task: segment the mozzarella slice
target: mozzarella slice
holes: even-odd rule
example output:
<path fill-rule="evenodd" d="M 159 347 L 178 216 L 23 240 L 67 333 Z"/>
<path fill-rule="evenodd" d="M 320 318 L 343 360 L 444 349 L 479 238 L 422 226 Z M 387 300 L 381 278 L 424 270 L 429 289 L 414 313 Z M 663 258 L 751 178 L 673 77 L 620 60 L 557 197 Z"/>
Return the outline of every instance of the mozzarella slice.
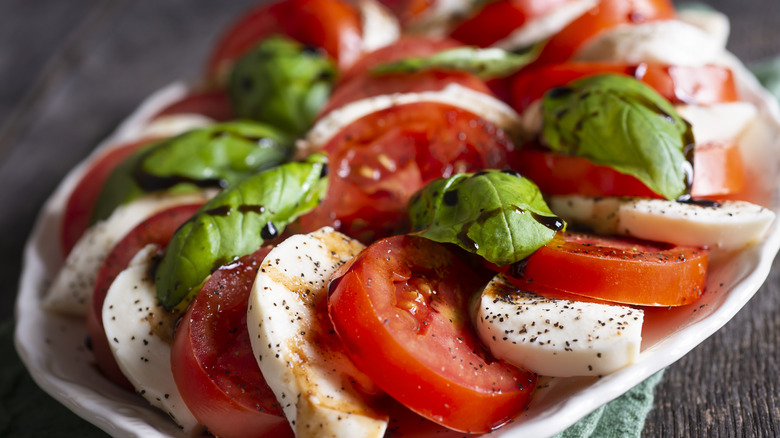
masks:
<path fill-rule="evenodd" d="M 728 17 L 724 14 L 714 10 L 707 10 L 691 8 L 690 9 L 678 10 L 676 15 L 678 20 L 692 25 L 700 29 L 706 33 L 722 47 L 725 47 L 730 33 L 730 23 Z"/>
<path fill-rule="evenodd" d="M 725 64 L 725 49 L 722 43 L 697 27 L 677 20 L 664 20 L 632 25 L 619 26 L 594 38 L 583 46 L 574 57 L 573 61 L 598 62 L 615 62 L 631 64 L 637 64 L 645 62 L 675 65 L 696 66 L 711 64 Z"/>
<path fill-rule="evenodd" d="M 370 379 L 357 369 L 347 356 L 327 316 L 328 281 L 337 268 L 349 260 L 363 248 L 362 244 L 328 228 L 310 234 L 292 236 L 274 248 L 266 257 L 259 269 L 249 300 L 247 324 L 258 365 L 282 407 L 297 437 L 383 437 L 387 424 L 387 417 L 372 408 L 378 393 Z"/>
<path fill-rule="evenodd" d="M 599 0 L 574 0 L 566 3 L 539 17 L 529 20 L 506 37 L 496 42 L 491 46 L 510 51 L 527 48 L 538 42 L 545 40 L 557 33 L 570 23 L 595 6 Z"/>
<path fill-rule="evenodd" d="M 727 251 L 738 250 L 758 242 L 767 232 L 775 217 L 775 213 L 764 207 L 743 201 L 724 201 L 714 206 L 701 205 L 656 199 L 604 197 L 594 198 L 575 195 L 550 196 L 548 203 L 552 211 L 567 222 L 588 226 L 598 233 L 627 235 L 643 239 Z"/>
<path fill-rule="evenodd" d="M 216 122 L 212 118 L 199 114 L 172 114 L 158 117 L 153 119 L 139 130 L 138 138 L 163 138 L 176 136 L 188 131 L 208 126 Z"/>
<path fill-rule="evenodd" d="M 711 142 L 736 142 L 746 129 L 758 116 L 758 109 L 750 102 L 731 102 L 708 105 L 678 105 L 674 107 L 679 115 L 689 122 L 692 126 L 693 133 L 697 144 L 703 144 Z"/>
<path fill-rule="evenodd" d="M 103 309 L 104 328 L 113 354 L 121 370 L 137 391 L 141 395 L 152 405 L 164 411 L 189 435 L 202 430 L 198 422 L 186 406 L 175 384 L 170 365 L 171 344 L 176 320 L 176 315 L 166 311 L 158 304 L 154 281 L 151 276 L 157 245 L 148 245 L 135 256 L 126 269 L 119 274 L 108 290 Z"/>
<path fill-rule="evenodd" d="M 494 356 L 516 366 L 547 376 L 561 377 L 582 376 L 600 376 L 624 367 L 636 361 L 640 351 L 643 311 L 628 307 L 564 300 L 548 299 L 529 292 L 520 290 L 509 284 L 503 276 L 499 275 L 488 284 L 475 304 L 472 315 L 474 326 L 480 338 Z"/>
<path fill-rule="evenodd" d="M 454 106 L 465 109 L 491 123 L 497 127 L 511 133 L 517 133 L 520 126 L 520 117 L 510 106 L 492 96 L 455 84 L 451 84 L 441 90 L 416 93 L 403 93 L 376 96 L 356 101 L 334 110 L 320 118 L 304 139 L 297 142 L 297 157 L 302 158 L 316 152 L 326 145 L 330 139 L 340 132 L 344 128 L 359 119 L 372 113 L 397 106 L 421 102 L 437 102 Z"/>
<path fill-rule="evenodd" d="M 391 44 L 399 38 L 401 33 L 398 21 L 390 11 L 376 0 L 358 0 L 357 5 L 360 12 L 362 24 L 362 30 L 363 52 L 366 53 L 373 51 Z"/>
<path fill-rule="evenodd" d="M 97 274 L 103 260 L 113 248 L 115 244 L 137 225 L 150 216 L 173 206 L 207 201 L 213 195 L 214 191 L 204 191 L 183 194 L 150 194 L 118 207 L 110 217 L 91 226 L 76 244 L 67 257 L 63 266 L 53 281 L 43 301 L 44 308 L 55 312 L 77 316 L 82 316 L 86 314 L 93 291 Z"/>

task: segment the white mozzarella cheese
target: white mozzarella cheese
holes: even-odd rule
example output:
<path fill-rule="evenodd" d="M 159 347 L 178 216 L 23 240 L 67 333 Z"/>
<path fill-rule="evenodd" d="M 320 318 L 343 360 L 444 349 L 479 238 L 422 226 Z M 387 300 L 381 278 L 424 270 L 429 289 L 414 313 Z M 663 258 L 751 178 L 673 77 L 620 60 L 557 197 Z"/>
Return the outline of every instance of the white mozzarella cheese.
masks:
<path fill-rule="evenodd" d="M 119 367 L 138 393 L 144 397 L 150 404 L 164 411 L 189 435 L 203 430 L 184 402 L 174 382 L 170 364 L 171 344 L 177 316 L 164 310 L 157 301 L 154 280 L 150 276 L 157 247 L 149 244 L 135 256 L 126 269 L 119 274 L 108 290 L 103 309 L 104 328 L 113 354 Z"/>
<path fill-rule="evenodd" d="M 711 142 L 736 142 L 746 129 L 758 116 L 758 109 L 750 102 L 731 102 L 729 103 L 720 103 L 709 105 L 678 105 L 674 107 L 679 115 L 689 122 L 692 126 L 693 133 L 697 144 L 703 144 Z"/>
<path fill-rule="evenodd" d="M 599 62 L 616 62 L 634 64 L 645 62 L 675 65 L 696 66 L 711 64 L 725 64 L 725 49 L 722 43 L 697 27 L 677 20 L 664 20 L 632 25 L 618 26 L 594 38 L 583 46 L 574 57 L 574 61 Z"/>
<path fill-rule="evenodd" d="M 329 140 L 350 124 L 367 115 L 396 106 L 421 102 L 436 102 L 446 104 L 465 109 L 491 123 L 497 127 L 511 133 L 517 133 L 520 126 L 520 119 L 518 114 L 508 105 L 492 96 L 455 84 L 451 84 L 441 90 L 416 93 L 401 93 L 389 95 L 382 95 L 359 100 L 333 110 L 322 117 L 317 122 L 304 139 L 297 142 L 297 157 L 301 158 L 316 152 L 327 144 Z"/>
<path fill-rule="evenodd" d="M 509 35 L 493 44 L 492 46 L 510 51 L 527 48 L 534 44 L 547 39 L 561 30 L 570 23 L 595 6 L 599 0 L 574 0 L 566 3 L 541 16 L 531 19 L 515 30 Z"/>
<path fill-rule="evenodd" d="M 725 47 L 730 33 L 730 23 L 728 18 L 725 14 L 712 10 L 706 10 L 694 8 L 689 8 L 677 11 L 677 19 L 681 21 L 692 25 L 700 29 L 706 33 L 722 47 Z"/>
<path fill-rule="evenodd" d="M 470 13 L 476 4 L 473 0 L 431 0 L 427 9 L 419 14 L 414 20 L 408 23 L 406 31 L 410 33 L 417 34 L 427 35 L 435 37 L 442 37 L 446 36 L 453 24 Z"/>
<path fill-rule="evenodd" d="M 188 131 L 208 126 L 216 122 L 212 118 L 199 114 L 172 114 L 158 117 L 151 120 L 138 131 L 138 138 L 163 138 L 176 136 Z"/>
<path fill-rule="evenodd" d="M 376 0 L 358 0 L 357 5 L 361 15 L 363 52 L 366 53 L 376 50 L 391 44 L 399 38 L 401 33 L 398 21 L 390 11 Z"/>
<path fill-rule="evenodd" d="M 598 376 L 612 372 L 636 361 L 640 351 L 643 311 L 629 307 L 564 300 L 548 299 L 510 285 L 503 276 L 499 275 L 492 280 L 482 292 L 472 311 L 474 326 L 481 340 L 495 357 L 541 375 L 559 377 L 584 376 Z"/>
<path fill-rule="evenodd" d="M 78 316 L 85 316 L 93 291 L 97 274 L 103 260 L 109 253 L 117 242 L 142 221 L 158 212 L 177 205 L 207 201 L 213 195 L 214 191 L 204 191 L 182 194 L 150 194 L 118 207 L 110 217 L 91 226 L 79 240 L 66 258 L 64 264 L 53 281 L 42 304 L 46 309 L 60 313 Z"/>
<path fill-rule="evenodd" d="M 247 323 L 253 350 L 260 368 L 282 407 L 297 437 L 383 437 L 387 424 L 387 417 L 373 409 L 370 400 L 382 396 L 372 389 L 370 395 L 360 389 L 373 388 L 373 383 L 350 361 L 327 316 L 328 282 L 337 268 L 349 260 L 363 248 L 362 244 L 328 228 L 310 234 L 292 236 L 274 248 L 266 257 L 259 269 L 249 300 Z"/>
<path fill-rule="evenodd" d="M 727 251 L 738 250 L 758 242 L 764 236 L 775 219 L 775 213 L 764 207 L 743 201 L 724 201 L 714 206 L 701 205 L 658 199 L 604 197 L 596 198 L 574 195 L 550 196 L 548 203 L 552 211 L 567 222 L 585 225 L 592 228 L 598 233 L 627 235 L 643 239 Z"/>

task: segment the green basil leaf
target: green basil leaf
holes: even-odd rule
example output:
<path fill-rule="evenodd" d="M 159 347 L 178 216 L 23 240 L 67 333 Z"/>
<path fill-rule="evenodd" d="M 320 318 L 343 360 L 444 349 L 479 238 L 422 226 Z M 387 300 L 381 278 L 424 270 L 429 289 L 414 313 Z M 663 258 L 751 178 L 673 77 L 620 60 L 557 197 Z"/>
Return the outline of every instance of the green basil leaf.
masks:
<path fill-rule="evenodd" d="M 466 250 L 480 255 L 490 262 L 502 266 L 520 261 L 551 240 L 557 231 L 565 228 L 565 223 L 551 212 L 537 186 L 529 180 L 511 171 L 490 170 L 472 174 L 458 174 L 446 179 L 437 179 L 427 185 L 411 198 L 408 209 L 414 233 L 438 242 L 455 244 Z"/>
<path fill-rule="evenodd" d="M 672 105 L 650 87 L 633 78 L 619 75 L 597 75 L 575 81 L 563 87 L 555 88 L 546 93 L 543 100 L 544 137 L 548 146 L 554 151 L 582 156 L 597 164 L 608 166 L 620 172 L 634 176 L 655 192 L 669 199 L 676 199 L 689 191 L 692 165 L 690 155 L 694 142 L 690 125 L 676 113 Z"/>
<path fill-rule="evenodd" d="M 164 307 L 184 309 L 198 291 L 197 287 L 215 269 L 241 256 L 251 253 L 268 241 L 278 236 L 288 224 L 315 207 L 325 195 L 327 184 L 327 163 L 324 155 L 318 154 L 310 157 L 307 161 L 289 163 L 251 176 L 223 191 L 207 203 L 189 220 L 178 229 L 171 240 L 157 269 L 155 276 L 158 298 Z"/>
<path fill-rule="evenodd" d="M 449 70 L 469 72 L 485 80 L 506 77 L 516 72 L 530 63 L 539 55 L 536 46 L 529 51 L 517 54 L 496 48 L 459 47 L 440 52 L 426 58 L 408 58 L 397 62 L 379 65 L 372 70 L 372 74 L 379 75 L 413 73 L 424 70 Z"/>
<path fill-rule="evenodd" d="M 93 215 L 93 222 L 108 217 L 117 207 L 146 193 L 161 190 L 193 190 L 199 187 L 227 187 L 250 175 L 288 161 L 292 153 L 292 142 L 281 133 L 267 125 L 249 121 L 233 121 L 194 130 L 169 139 L 158 142 L 141 149 L 117 167 L 108 178 L 98 198 Z"/>
<path fill-rule="evenodd" d="M 235 111 L 241 117 L 268 123 L 289 134 L 296 136 L 303 134 L 313 123 L 314 119 L 329 97 L 337 71 L 335 65 L 323 52 L 314 50 L 286 37 L 270 37 L 238 60 L 233 69 L 228 82 L 228 90 Z"/>

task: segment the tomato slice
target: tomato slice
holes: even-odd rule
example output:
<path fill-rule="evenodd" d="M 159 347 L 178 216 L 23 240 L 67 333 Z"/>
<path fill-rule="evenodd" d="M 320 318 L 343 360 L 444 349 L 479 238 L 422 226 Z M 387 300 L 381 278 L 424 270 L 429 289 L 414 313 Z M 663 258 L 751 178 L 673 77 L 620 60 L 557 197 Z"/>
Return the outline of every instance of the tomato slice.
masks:
<path fill-rule="evenodd" d="M 518 287 L 533 292 L 550 290 L 624 304 L 648 306 L 678 306 L 692 303 L 698 299 L 705 289 L 708 258 L 708 251 L 704 249 L 616 237 L 601 237 L 596 235 L 563 231 L 555 236 L 552 241 L 518 264 L 513 265 L 506 271 L 509 281 Z"/>
<path fill-rule="evenodd" d="M 335 329 L 355 364 L 392 397 L 424 417 L 455 430 L 474 433 L 488 432 L 513 418 L 527 406 L 535 386 L 535 375 L 493 359 L 480 343 L 471 327 L 468 304 L 471 293 L 485 284 L 486 279 L 474 271 L 445 246 L 420 237 L 408 236 L 395 236 L 376 242 L 358 255 L 344 275 L 331 282 L 328 312 Z"/>
<path fill-rule="evenodd" d="M 402 36 L 394 43 L 363 55 L 356 63 L 345 72 L 340 79 L 342 83 L 346 82 L 355 77 L 368 74 L 371 69 L 382 64 L 391 63 L 408 58 L 426 57 L 442 51 L 461 46 L 462 44 L 456 41 L 449 39 L 418 36 Z"/>
<path fill-rule="evenodd" d="M 532 103 L 542 98 L 545 92 L 553 88 L 565 85 L 571 81 L 596 74 L 611 73 L 631 76 L 647 84 L 672 103 L 679 103 L 703 105 L 724 102 L 734 102 L 739 99 L 732 71 L 725 67 L 712 65 L 698 66 L 674 66 L 655 64 L 630 65 L 614 63 L 601 63 L 567 62 L 569 63 L 547 65 L 518 73 L 511 81 L 511 104 L 518 112 L 522 112 Z"/>
<path fill-rule="evenodd" d="M 249 11 L 228 29 L 212 52 L 207 67 L 207 76 L 218 80 L 226 74 L 233 62 L 264 38 L 273 34 L 283 34 L 302 43 L 321 48 L 337 61 L 340 68 L 346 68 L 356 61 L 362 50 L 362 27 L 359 12 L 349 3 L 339 0 L 284 0 L 271 4 L 264 4 Z"/>
<path fill-rule="evenodd" d="M 60 242 L 63 254 L 67 256 L 74 246 L 90 225 L 93 209 L 104 183 L 112 171 L 124 160 L 141 147 L 156 140 L 147 138 L 138 141 L 106 149 L 92 162 L 77 184 L 69 197 L 64 210 L 60 234 Z"/>
<path fill-rule="evenodd" d="M 537 66 L 569 60 L 585 43 L 602 32 L 623 24 L 637 24 L 657 20 L 672 19 L 676 16 L 673 4 L 668 0 L 601 0 L 595 7 L 570 23 L 548 40 L 538 58 L 532 65 Z"/>
<path fill-rule="evenodd" d="M 745 167 L 742 157 L 740 147 L 734 143 L 708 143 L 701 145 L 697 145 L 694 154 L 694 176 L 691 194 L 692 198 L 708 198 L 717 199 L 739 195 L 744 192 L 747 180 Z"/>
<path fill-rule="evenodd" d="M 96 278 L 94 291 L 87 315 L 87 325 L 92 351 L 95 356 L 97 365 L 101 372 L 114 382 L 127 389 L 133 390 L 133 386 L 127 380 L 119 368 L 110 349 L 108 340 L 103 327 L 102 309 L 109 287 L 120 272 L 126 268 L 133 257 L 144 247 L 149 244 L 156 244 L 162 247 L 166 246 L 177 228 L 194 214 L 201 205 L 195 204 L 178 206 L 165 210 L 154 215 L 139 224 L 117 243 L 102 263 Z"/>
<path fill-rule="evenodd" d="M 222 122 L 235 119 L 235 115 L 228 96 L 224 91 L 219 90 L 217 91 L 208 91 L 192 93 L 162 109 L 152 118 L 157 118 L 164 116 L 178 114 L 199 114 L 210 118 L 218 122 Z"/>
<path fill-rule="evenodd" d="M 305 233 L 329 225 L 352 237 L 369 243 L 377 238 L 399 233 L 407 229 L 406 205 L 411 196 L 427 183 L 438 177 L 448 177 L 455 173 L 476 171 L 488 168 L 506 168 L 515 146 L 504 133 L 479 117 L 463 109 L 435 102 L 422 102 L 397 106 L 370 114 L 352 123 L 335 136 L 323 149 L 329 154 L 330 178 L 326 197 L 320 205 L 300 220 Z"/>
<path fill-rule="evenodd" d="M 338 86 L 334 91 L 325 107 L 320 113 L 321 117 L 333 110 L 362 99 L 383 95 L 389 95 L 399 93 L 417 93 L 429 91 L 440 91 L 453 83 L 486 94 L 492 94 L 490 88 L 481 80 L 472 74 L 461 72 L 448 72 L 427 70 L 411 74 L 374 75 L 366 74 L 354 77 L 350 80 Z"/>
<path fill-rule="evenodd" d="M 555 8 L 572 0 L 502 0 L 489 3 L 473 16 L 458 24 L 449 36 L 466 44 L 487 47 L 510 35 L 516 29 L 520 28 L 528 21 L 546 14 Z"/>
<path fill-rule="evenodd" d="M 196 418 L 217 437 L 292 437 L 293 433 L 274 394 L 264 379 L 252 351 L 246 321 L 248 299 L 258 268 L 272 247 L 263 247 L 257 251 L 217 270 L 212 274 L 179 322 L 172 347 L 171 363 L 174 379 L 185 403 Z"/>
<path fill-rule="evenodd" d="M 586 158 L 580 156 L 560 154 L 545 149 L 530 147 L 525 147 L 518 151 L 512 167 L 521 174 L 537 184 L 543 193 L 553 195 L 579 194 L 585 196 L 639 196 L 656 198 L 660 197 L 639 180 L 633 176 L 622 173 L 607 166 L 596 165 Z"/>
<path fill-rule="evenodd" d="M 512 155 L 511 167 L 537 184 L 543 193 L 553 195 L 614 196 L 634 196 L 656 198 L 661 197 L 636 178 L 606 166 L 598 165 L 583 157 L 558 153 L 539 147 L 527 146 Z M 746 183 L 745 168 L 739 146 L 733 143 L 709 143 L 696 146 L 693 163 L 694 167 L 694 176 L 691 196 L 696 199 L 719 199 L 744 193 Z"/>

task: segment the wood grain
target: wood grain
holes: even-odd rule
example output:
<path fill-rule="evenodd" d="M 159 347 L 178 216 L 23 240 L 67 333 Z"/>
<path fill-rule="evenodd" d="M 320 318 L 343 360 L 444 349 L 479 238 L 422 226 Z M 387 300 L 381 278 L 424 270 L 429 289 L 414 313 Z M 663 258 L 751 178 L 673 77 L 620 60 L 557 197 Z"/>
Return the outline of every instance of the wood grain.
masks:
<path fill-rule="evenodd" d="M 37 2 L 22 0 L 0 0 L 0 188 L 0 231 L 0 277 L 8 280 L 0 293 L 0 316 L 10 317 L 20 269 L 21 251 L 38 209 L 68 170 L 85 157 L 96 143 L 151 92 L 179 78 L 197 77 L 212 41 L 228 21 L 254 2 L 249 0 L 218 2 L 210 0 L 162 0 L 135 2 L 128 0 L 80 0 Z M 656 393 L 655 408 L 646 421 L 643 436 L 686 437 L 780 436 L 780 262 L 776 262 L 770 278 L 753 299 L 731 322 L 678 362 L 669 367 Z M 780 53 L 780 3 L 776 0 L 755 0 L 743 1 L 713 0 L 706 2 L 731 15 L 733 35 L 728 47 L 744 60 L 753 61 Z"/>

